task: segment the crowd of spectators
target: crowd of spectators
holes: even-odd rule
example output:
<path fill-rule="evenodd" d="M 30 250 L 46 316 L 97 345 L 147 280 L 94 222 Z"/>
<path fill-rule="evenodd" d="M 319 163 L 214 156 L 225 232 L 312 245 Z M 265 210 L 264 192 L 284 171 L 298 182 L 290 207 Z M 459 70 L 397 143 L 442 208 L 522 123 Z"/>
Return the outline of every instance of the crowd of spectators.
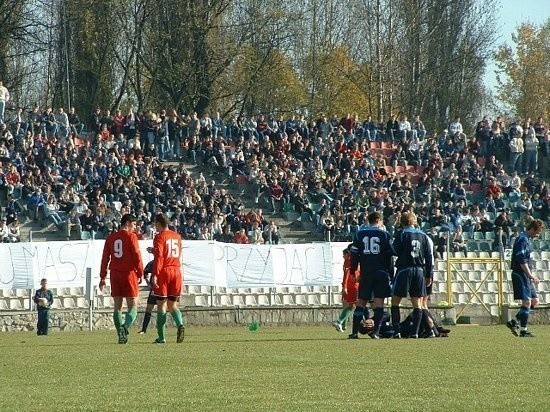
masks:
<path fill-rule="evenodd" d="M 152 235 L 152 219 L 157 212 L 168 213 L 172 227 L 186 239 L 208 239 L 239 243 L 278 243 L 281 234 L 268 215 L 285 211 L 297 211 L 302 222 L 309 221 L 328 240 L 350 240 L 368 211 L 378 210 L 383 213 L 386 229 L 392 234 L 402 212 L 414 209 L 419 219 L 419 227 L 436 234 L 448 231 L 456 242 L 457 250 L 465 249 L 464 234 L 494 231 L 501 243 L 508 244 L 513 232 L 537 216 L 548 222 L 549 196 L 544 176 L 540 174 L 541 157 L 548 157 L 550 134 L 541 117 L 535 123 L 515 121 L 505 128 L 503 118 L 481 120 L 469 137 L 456 116 L 442 132 L 429 132 L 417 115 L 410 123 L 406 116 L 391 116 L 387 122 L 363 121 L 352 115 L 326 117 L 310 120 L 300 116 L 234 116 L 225 120 L 219 115 L 180 115 L 173 111 L 135 113 L 97 109 L 87 120 L 81 119 L 74 109 L 41 110 L 38 106 L 28 112 L 18 109 L 0 126 L 0 193 L 5 193 L 0 236 L 3 241 L 16 241 L 20 215 L 25 212 L 31 219 L 53 225 L 67 237 L 90 238 L 103 237 L 116 228 L 123 213 L 133 213 L 138 217 L 141 236 L 146 239 Z M 241 182 L 252 200 L 247 206 L 241 197 L 234 197 L 215 181 Z M 196 174 L 190 173 L 185 163 L 199 163 Z M 502 215 L 509 221 L 499 222 Z"/>

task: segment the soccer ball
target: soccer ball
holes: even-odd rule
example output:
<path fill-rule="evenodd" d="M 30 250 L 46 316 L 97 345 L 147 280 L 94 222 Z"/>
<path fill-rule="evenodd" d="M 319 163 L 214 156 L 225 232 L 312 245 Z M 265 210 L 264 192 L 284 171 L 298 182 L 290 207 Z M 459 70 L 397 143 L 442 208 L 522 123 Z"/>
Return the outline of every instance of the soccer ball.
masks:
<path fill-rule="evenodd" d="M 38 301 L 38 305 L 42 307 L 47 307 L 48 305 L 48 300 L 45 298 L 39 298 Z"/>

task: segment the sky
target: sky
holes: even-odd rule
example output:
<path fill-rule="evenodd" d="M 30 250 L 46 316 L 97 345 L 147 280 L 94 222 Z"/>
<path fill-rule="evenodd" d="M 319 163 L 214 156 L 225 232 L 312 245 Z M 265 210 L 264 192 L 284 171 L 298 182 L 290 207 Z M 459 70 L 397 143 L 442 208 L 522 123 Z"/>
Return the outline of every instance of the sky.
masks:
<path fill-rule="evenodd" d="M 506 44 L 513 46 L 512 37 L 512 33 L 515 33 L 517 28 L 521 23 L 528 22 L 539 25 L 545 21 L 550 17 L 550 0 L 500 0 L 501 4 L 501 8 L 498 12 L 499 18 L 499 22 L 498 27 L 500 36 L 497 40 L 497 45 Z M 488 65 L 485 77 L 485 84 L 494 91 L 497 83 L 495 73 L 496 65 L 492 62 Z"/>

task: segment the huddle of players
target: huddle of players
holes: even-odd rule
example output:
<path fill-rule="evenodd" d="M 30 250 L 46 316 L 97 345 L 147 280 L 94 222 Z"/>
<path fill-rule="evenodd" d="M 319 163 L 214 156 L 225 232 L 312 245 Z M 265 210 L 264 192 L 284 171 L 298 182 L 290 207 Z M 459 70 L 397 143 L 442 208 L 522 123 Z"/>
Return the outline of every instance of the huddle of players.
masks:
<path fill-rule="evenodd" d="M 136 217 L 129 214 L 122 216 L 120 229 L 107 237 L 104 247 L 101 265 L 99 289 L 103 290 L 108 271 L 110 275 L 111 295 L 114 301 L 114 309 L 113 316 L 119 344 L 126 344 L 128 340 L 128 330 L 134 322 L 137 316 L 137 301 L 139 288 L 144 272 L 136 231 Z M 165 328 L 168 310 L 171 314 L 177 327 L 177 343 L 183 342 L 185 329 L 182 314 L 178 306 L 182 287 L 181 258 L 182 240 L 179 234 L 168 229 L 168 218 L 164 215 L 158 214 L 154 221 L 157 234 L 154 239 L 152 248 L 146 249 L 154 256 L 149 283 L 152 288 L 152 298 L 157 306 L 157 320 L 156 324 L 158 336 L 154 343 L 165 344 Z M 122 319 L 122 308 L 125 299 L 127 306 L 124 323 Z M 147 324 L 151 316 L 150 309 Z"/>
<path fill-rule="evenodd" d="M 417 219 L 414 213 L 410 212 L 403 213 L 400 220 L 401 230 L 397 232 L 392 243 L 389 233 L 382 229 L 382 215 L 376 211 L 368 214 L 368 225 L 362 225 L 354 238 L 347 261 L 351 273 L 356 273 L 358 266 L 360 271 L 356 305 L 352 319 L 353 327 L 348 339 L 357 339 L 359 334 L 367 334 L 375 340 L 382 337 L 407 338 L 446 336 L 450 331 L 437 326 L 427 306 L 427 298 L 431 291 L 433 276 L 433 243 L 427 235 L 416 227 Z M 402 321 L 399 306 L 402 298 L 409 296 L 413 307 L 412 313 Z M 384 311 L 384 300 L 391 295 L 391 318 Z M 371 320 L 367 305 L 370 301 L 374 314 Z M 397 256 L 394 265 L 392 256 Z"/>

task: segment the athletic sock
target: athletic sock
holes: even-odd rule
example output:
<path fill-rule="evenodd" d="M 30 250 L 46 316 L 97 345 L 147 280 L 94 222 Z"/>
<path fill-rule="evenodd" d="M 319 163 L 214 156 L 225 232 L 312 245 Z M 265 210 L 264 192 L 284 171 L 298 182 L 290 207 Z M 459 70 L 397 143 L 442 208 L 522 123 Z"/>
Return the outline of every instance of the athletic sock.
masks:
<path fill-rule="evenodd" d="M 113 314 L 113 318 L 115 327 L 117 331 L 119 330 L 121 325 L 122 325 L 122 315 L 121 311 L 114 311 Z"/>
<path fill-rule="evenodd" d="M 361 323 L 362 319 L 363 321 L 364 308 L 360 307 L 356 307 L 353 313 L 352 328 L 352 334 L 358 334 Z"/>
<path fill-rule="evenodd" d="M 171 310 L 171 314 L 177 327 L 183 326 L 183 316 L 180 310 L 180 309 L 177 308 L 172 311 Z"/>
<path fill-rule="evenodd" d="M 400 331 L 400 311 L 399 306 L 393 306 L 392 304 L 391 309 L 391 319 L 393 328 L 395 333 L 399 333 Z"/>
<path fill-rule="evenodd" d="M 129 329 L 137 317 L 137 310 L 136 306 L 131 308 L 130 307 L 126 313 L 125 318 L 124 325 L 126 329 Z"/>
<path fill-rule="evenodd" d="M 165 328 L 166 318 L 167 316 L 166 312 L 157 312 L 157 328 L 158 336 L 159 340 L 164 340 L 165 338 Z"/>
<path fill-rule="evenodd" d="M 374 333 L 378 335 L 380 333 L 381 325 L 384 313 L 384 308 L 382 307 L 378 307 L 374 309 L 374 320 L 373 318 L 374 324 Z"/>
<path fill-rule="evenodd" d="M 516 317 L 520 322 L 521 329 L 522 328 L 526 328 L 527 326 L 529 315 L 529 308 L 524 306 L 522 306 L 519 310 L 516 316 Z"/>
<path fill-rule="evenodd" d="M 146 331 L 150 322 L 152 315 L 152 313 L 150 312 L 145 312 L 142 327 L 142 331 Z"/>
<path fill-rule="evenodd" d="M 418 335 L 421 321 L 422 321 L 422 309 L 420 308 L 414 308 L 413 311 L 412 315 L 413 323 L 413 335 Z"/>
<path fill-rule="evenodd" d="M 422 329 L 423 331 L 427 331 L 431 330 L 429 322 L 430 318 L 430 314 L 428 309 L 422 309 L 421 322 Z M 435 327 L 435 323 L 434 321 L 434 325 Z"/>
<path fill-rule="evenodd" d="M 353 310 L 349 307 L 345 307 L 342 311 L 338 319 L 338 320 L 344 329 L 348 318 L 352 311 Z"/>

